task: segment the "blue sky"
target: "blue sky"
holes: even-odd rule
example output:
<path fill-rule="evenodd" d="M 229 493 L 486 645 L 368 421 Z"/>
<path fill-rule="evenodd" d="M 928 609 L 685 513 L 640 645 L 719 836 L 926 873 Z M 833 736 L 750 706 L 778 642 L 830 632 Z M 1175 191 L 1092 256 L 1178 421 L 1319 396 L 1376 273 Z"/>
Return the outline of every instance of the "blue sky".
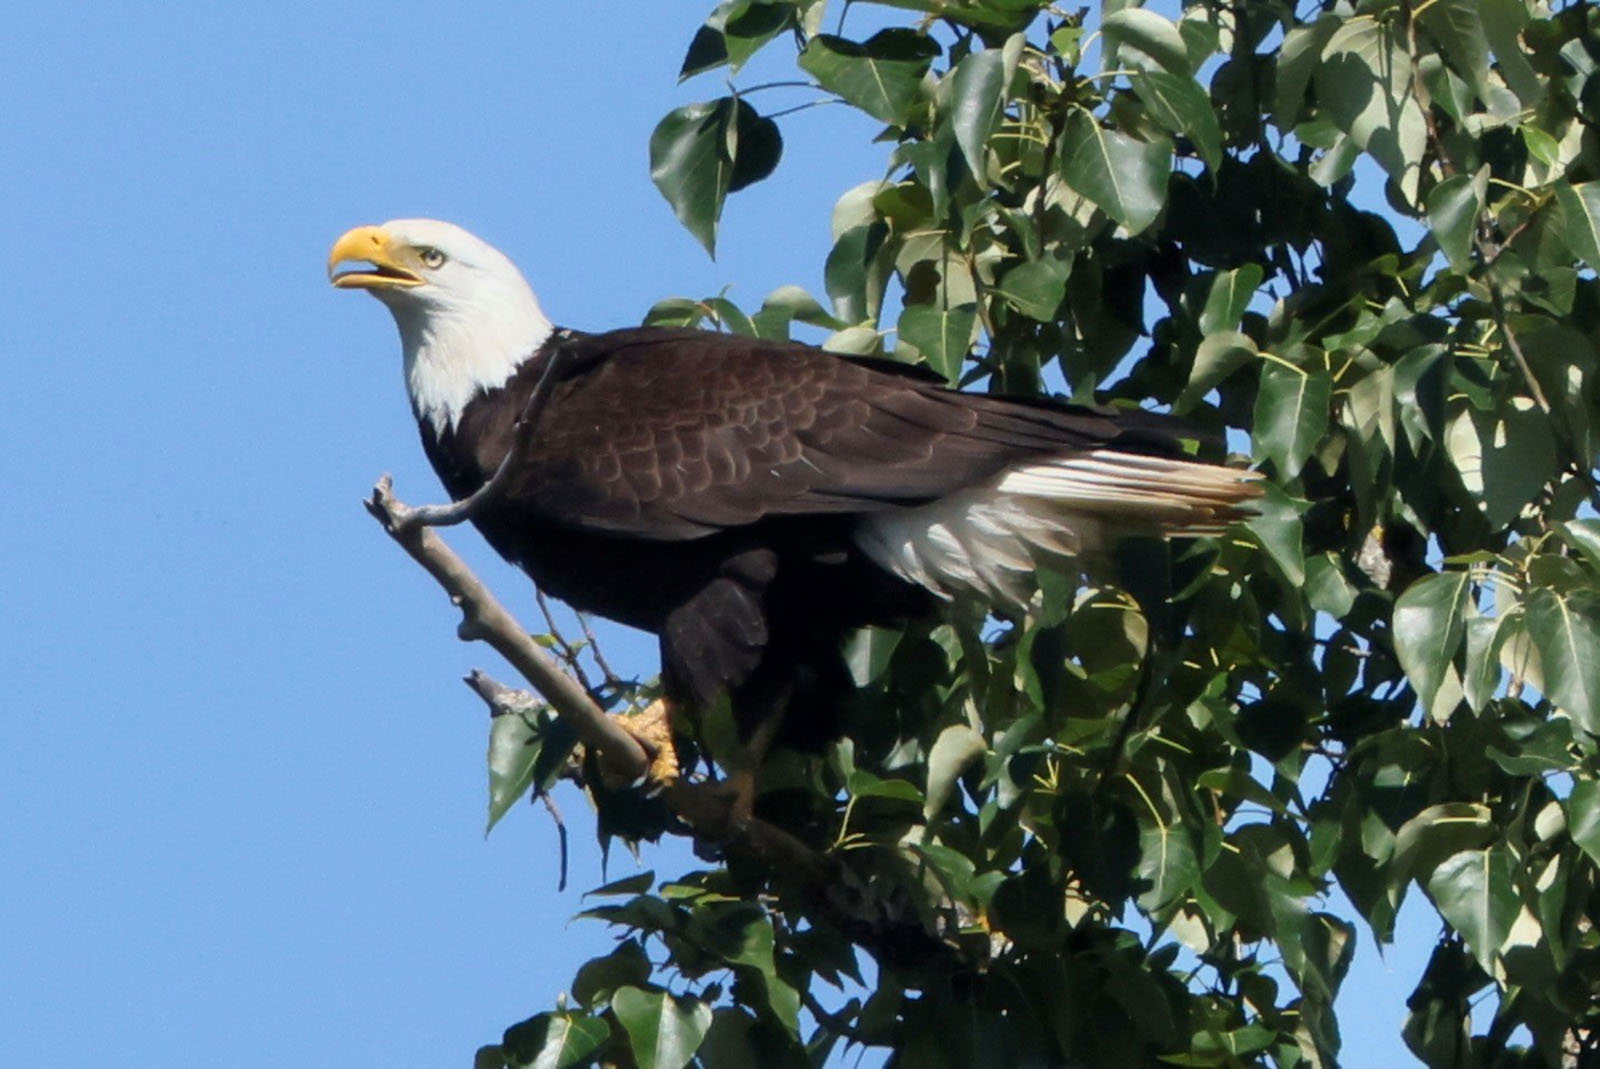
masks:
<path fill-rule="evenodd" d="M 541 810 L 518 810 L 483 840 L 485 720 L 459 676 L 478 664 L 509 678 L 486 650 L 454 641 L 455 613 L 360 509 L 359 499 L 384 470 L 412 502 L 437 498 L 402 391 L 394 329 L 376 302 L 326 286 L 325 252 L 349 225 L 424 214 L 464 223 L 518 259 L 556 322 L 586 329 L 633 323 L 660 297 L 730 292 L 747 308 L 786 282 L 820 292 L 831 204 L 846 188 L 882 173 L 873 127 L 843 109 L 815 108 L 784 120 L 787 153 L 776 177 L 732 198 L 716 263 L 679 226 L 648 180 L 647 136 L 666 109 L 722 91 L 717 75 L 676 87 L 676 69 L 701 11 L 697 4 L 523 4 L 24 4 L 12 7 L 0 45 L 0 235 L 0 360 L 4 360 L 0 623 L 0 1049 L 13 1065 L 459 1065 L 506 1025 L 550 1004 L 579 963 L 611 945 L 599 924 L 567 921 L 603 874 L 582 798 L 560 795 L 573 835 L 573 890 L 557 895 L 554 832 Z M 1348 1065 L 1395 1063 L 1403 998 L 1429 947 L 1412 945 L 1379 962 L 1367 938 L 1345 1000 Z M 451 539 L 530 620 L 526 585 L 464 531 Z M 633 670 L 653 671 L 653 644 L 614 636 L 610 653 Z M 688 863 L 677 847 L 646 860 L 665 872 Z M 632 871 L 619 851 L 609 875 Z"/>

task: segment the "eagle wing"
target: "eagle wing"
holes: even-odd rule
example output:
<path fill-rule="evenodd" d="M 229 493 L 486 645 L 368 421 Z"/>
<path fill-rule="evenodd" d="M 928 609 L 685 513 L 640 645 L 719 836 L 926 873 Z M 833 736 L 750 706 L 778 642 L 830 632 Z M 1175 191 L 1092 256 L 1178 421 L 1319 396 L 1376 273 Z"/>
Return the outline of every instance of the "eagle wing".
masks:
<path fill-rule="evenodd" d="M 949 391 L 912 370 L 854 361 L 794 343 L 703 332 L 641 328 L 565 339 L 570 367 L 540 418 L 526 463 L 507 488 L 503 503 L 510 510 L 568 527 L 665 540 L 691 539 L 774 516 L 873 512 L 927 502 L 983 482 L 1025 461 L 1105 448 L 1172 455 L 1179 437 L 1159 418 Z"/>

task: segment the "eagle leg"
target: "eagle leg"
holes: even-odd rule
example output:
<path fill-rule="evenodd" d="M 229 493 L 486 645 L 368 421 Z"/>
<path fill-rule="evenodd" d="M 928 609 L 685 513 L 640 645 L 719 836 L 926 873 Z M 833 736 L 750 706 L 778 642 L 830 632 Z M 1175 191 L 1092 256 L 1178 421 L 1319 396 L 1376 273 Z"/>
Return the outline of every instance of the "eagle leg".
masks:
<path fill-rule="evenodd" d="M 667 699 L 659 698 L 638 713 L 614 715 L 614 719 L 619 726 L 640 743 L 650 761 L 641 782 L 652 795 L 678 780 L 680 769 L 672 734 L 672 709 Z"/>
<path fill-rule="evenodd" d="M 723 788 L 730 805 L 730 825 L 737 830 L 747 827 L 752 816 L 756 793 L 756 776 L 782 725 L 784 709 L 780 706 L 767 710 L 754 724 L 728 761 L 726 778 Z"/>

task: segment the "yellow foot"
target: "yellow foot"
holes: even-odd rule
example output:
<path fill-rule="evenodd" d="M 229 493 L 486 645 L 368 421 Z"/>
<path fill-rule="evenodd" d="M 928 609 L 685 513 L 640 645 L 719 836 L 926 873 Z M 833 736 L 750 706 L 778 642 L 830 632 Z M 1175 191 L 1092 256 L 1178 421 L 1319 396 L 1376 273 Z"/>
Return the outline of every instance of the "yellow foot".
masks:
<path fill-rule="evenodd" d="M 670 785 L 679 778 L 679 768 L 672 733 L 670 708 L 664 699 L 658 699 L 636 714 L 620 714 L 612 717 L 620 727 L 639 742 L 651 760 L 644 777 L 645 784 L 652 793 Z"/>

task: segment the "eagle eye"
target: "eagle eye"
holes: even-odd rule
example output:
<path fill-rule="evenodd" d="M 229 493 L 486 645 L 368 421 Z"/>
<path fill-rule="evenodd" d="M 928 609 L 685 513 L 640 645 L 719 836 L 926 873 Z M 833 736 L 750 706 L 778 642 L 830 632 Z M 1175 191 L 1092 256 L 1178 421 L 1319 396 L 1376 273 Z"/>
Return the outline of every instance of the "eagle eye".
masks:
<path fill-rule="evenodd" d="M 423 247 L 418 250 L 418 257 L 424 265 L 431 269 L 436 269 L 444 265 L 447 260 L 445 254 L 435 247 Z"/>

